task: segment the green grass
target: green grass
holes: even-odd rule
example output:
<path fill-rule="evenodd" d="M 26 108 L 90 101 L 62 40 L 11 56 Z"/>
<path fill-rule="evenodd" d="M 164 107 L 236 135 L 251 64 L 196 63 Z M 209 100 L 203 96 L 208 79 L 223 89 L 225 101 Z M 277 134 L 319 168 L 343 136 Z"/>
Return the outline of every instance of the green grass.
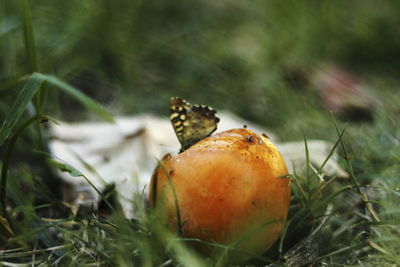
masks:
<path fill-rule="evenodd" d="M 71 172 L 81 179 L 80 172 L 60 163 L 49 160 L 45 125 L 60 120 L 113 120 L 112 114 L 132 115 L 147 112 L 167 116 L 169 97 L 177 95 L 196 103 L 208 104 L 219 110 L 229 110 L 270 129 L 285 141 L 302 140 L 321 139 L 335 143 L 342 157 L 338 162 L 352 175 L 348 181 L 322 176 L 318 166 L 311 166 L 308 160 L 305 174 L 291 173 L 293 194 L 286 229 L 280 239 L 270 250 L 245 264 L 257 266 L 273 263 L 277 265 L 380 266 L 400 265 L 400 208 L 400 130 L 398 123 L 400 101 L 398 76 L 400 36 L 397 29 L 400 6 L 397 0 L 371 1 L 287 1 L 283 2 L 263 1 L 112 1 L 12 1 L 0 0 L 0 137 L 1 169 L 0 262 L 5 265 L 9 263 L 33 263 L 45 265 L 166 266 L 226 266 L 232 259 L 224 253 L 234 247 L 183 238 L 166 230 L 154 212 L 142 207 L 143 197 L 139 195 L 132 205 L 138 207 L 138 220 L 126 220 L 112 190 L 101 192 L 102 202 L 100 211 L 75 206 L 62 201 L 62 184 L 54 173 L 53 168 Z M 332 63 L 357 73 L 373 91 L 381 103 L 374 113 L 372 122 L 336 121 L 320 102 L 320 98 L 307 79 L 326 64 Z M 200 256 L 187 245 L 194 242 L 215 248 L 215 253 L 209 257 Z"/>

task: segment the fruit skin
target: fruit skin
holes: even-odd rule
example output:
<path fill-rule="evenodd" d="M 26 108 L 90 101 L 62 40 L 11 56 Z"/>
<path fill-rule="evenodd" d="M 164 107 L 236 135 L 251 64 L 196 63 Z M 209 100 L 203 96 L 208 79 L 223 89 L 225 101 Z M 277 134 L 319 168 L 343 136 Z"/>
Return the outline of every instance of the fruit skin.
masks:
<path fill-rule="evenodd" d="M 179 227 L 176 204 L 178 202 L 182 234 L 188 238 L 196 238 L 206 241 L 229 245 L 237 241 L 235 248 L 252 253 L 261 254 L 273 245 L 278 238 L 283 228 L 287 215 L 290 198 L 290 179 L 281 177 L 289 173 L 283 158 L 277 149 L 265 135 L 259 135 L 247 129 L 233 129 L 210 136 L 193 145 L 182 153 L 173 157 L 169 155 L 165 156 L 154 173 L 152 179 L 149 198 L 151 206 L 161 204 L 164 218 L 171 229 L 177 231 Z"/>

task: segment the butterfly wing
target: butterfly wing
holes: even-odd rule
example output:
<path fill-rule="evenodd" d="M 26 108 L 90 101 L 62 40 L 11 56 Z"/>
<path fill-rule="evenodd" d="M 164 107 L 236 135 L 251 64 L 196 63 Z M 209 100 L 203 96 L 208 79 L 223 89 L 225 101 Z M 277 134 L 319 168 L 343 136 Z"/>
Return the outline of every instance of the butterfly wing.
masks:
<path fill-rule="evenodd" d="M 184 142 L 182 145 L 182 149 L 184 150 L 202 139 L 211 135 L 217 128 L 217 123 L 219 122 L 219 118 L 215 116 L 216 111 L 212 109 L 207 106 L 192 106 L 190 111 L 187 115 L 187 120 L 183 122 L 184 128 L 183 136 Z"/>
<path fill-rule="evenodd" d="M 187 114 L 190 110 L 191 107 L 190 104 L 183 99 L 176 97 L 170 99 L 170 119 L 176 134 L 180 143 L 183 144 L 184 142 L 184 135 L 185 129 L 184 122 L 185 122 L 187 118 Z"/>
<path fill-rule="evenodd" d="M 170 118 L 175 131 L 180 142 L 182 146 L 181 151 L 183 151 L 195 143 L 208 136 L 212 134 L 217 128 L 217 123 L 219 122 L 219 118 L 215 116 L 216 111 L 209 107 L 204 105 L 200 106 L 195 105 L 191 105 L 186 101 L 180 98 L 172 98 L 170 102 Z"/>

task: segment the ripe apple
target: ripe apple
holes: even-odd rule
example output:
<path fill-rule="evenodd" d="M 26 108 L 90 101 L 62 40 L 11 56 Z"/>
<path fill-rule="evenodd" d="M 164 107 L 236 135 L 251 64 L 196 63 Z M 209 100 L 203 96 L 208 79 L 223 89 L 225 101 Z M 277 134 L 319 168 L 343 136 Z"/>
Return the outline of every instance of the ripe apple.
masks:
<path fill-rule="evenodd" d="M 247 129 L 234 129 L 212 135 L 196 143 L 183 152 L 173 157 L 167 154 L 154 172 L 151 183 L 149 200 L 151 206 L 159 206 L 163 211 L 163 218 L 171 230 L 178 231 L 186 238 L 194 238 L 209 242 L 213 242 L 226 245 L 234 245 L 236 252 L 245 251 L 251 254 L 261 254 L 273 245 L 281 233 L 287 216 L 290 198 L 290 179 L 285 176 L 288 172 L 283 158 L 277 149 L 265 134 L 259 135 Z"/>

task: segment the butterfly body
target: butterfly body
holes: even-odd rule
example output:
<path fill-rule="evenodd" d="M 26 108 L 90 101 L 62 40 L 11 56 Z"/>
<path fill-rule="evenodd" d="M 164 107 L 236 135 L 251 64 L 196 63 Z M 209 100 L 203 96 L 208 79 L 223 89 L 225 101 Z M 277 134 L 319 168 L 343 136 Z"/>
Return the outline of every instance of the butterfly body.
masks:
<path fill-rule="evenodd" d="M 219 118 L 215 116 L 216 112 L 214 109 L 204 105 L 192 105 L 185 100 L 177 97 L 175 97 L 170 99 L 170 119 L 176 134 L 181 144 L 181 152 L 185 150 L 195 143 L 206 137 L 210 136 L 217 128 Z"/>

